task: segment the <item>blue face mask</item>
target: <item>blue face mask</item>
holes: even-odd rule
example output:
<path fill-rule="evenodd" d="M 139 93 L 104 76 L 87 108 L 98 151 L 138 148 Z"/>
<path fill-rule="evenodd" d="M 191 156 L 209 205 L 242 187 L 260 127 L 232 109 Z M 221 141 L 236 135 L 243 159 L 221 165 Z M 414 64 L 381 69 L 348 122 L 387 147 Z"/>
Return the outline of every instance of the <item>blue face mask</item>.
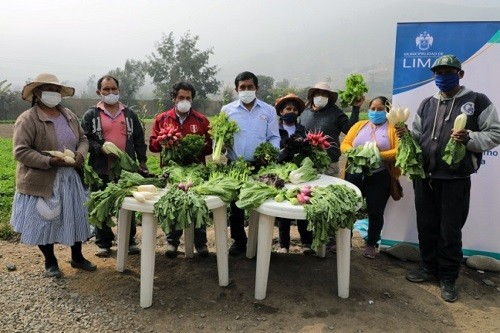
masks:
<path fill-rule="evenodd" d="M 386 120 L 386 114 L 388 114 L 384 111 L 368 110 L 368 115 L 369 119 L 372 123 L 376 125 L 383 124 Z"/>
<path fill-rule="evenodd" d="M 287 124 L 295 124 L 297 121 L 298 115 L 293 112 L 285 114 L 281 117 L 283 121 Z"/>
<path fill-rule="evenodd" d="M 435 78 L 435 83 L 439 90 L 443 92 L 448 92 L 452 90 L 458 86 L 459 84 L 459 77 L 458 73 L 445 73 L 447 74 L 437 75 Z"/>

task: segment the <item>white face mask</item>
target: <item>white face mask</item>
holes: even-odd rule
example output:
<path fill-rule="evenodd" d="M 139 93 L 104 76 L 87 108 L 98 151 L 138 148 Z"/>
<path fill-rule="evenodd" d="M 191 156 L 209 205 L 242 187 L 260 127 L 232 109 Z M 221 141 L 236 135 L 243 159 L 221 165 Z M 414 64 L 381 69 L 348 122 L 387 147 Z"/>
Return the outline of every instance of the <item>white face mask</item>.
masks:
<path fill-rule="evenodd" d="M 179 111 L 181 113 L 187 113 L 191 108 L 191 102 L 190 102 L 186 100 L 182 100 L 178 102 L 176 106 L 178 112 Z"/>
<path fill-rule="evenodd" d="M 62 99 L 61 95 L 59 92 L 47 91 L 42 91 L 41 95 L 40 100 L 43 104 L 50 108 L 54 107 L 60 103 Z"/>
<path fill-rule="evenodd" d="M 102 95 L 101 93 L 101 99 L 105 104 L 112 105 L 116 104 L 118 101 L 120 96 L 118 95 L 120 94 L 113 94 L 111 93 L 107 95 Z"/>
<path fill-rule="evenodd" d="M 328 101 L 328 97 L 320 96 L 316 96 L 313 98 L 313 102 L 315 106 L 321 108 L 327 105 Z"/>
<path fill-rule="evenodd" d="M 239 99 L 245 104 L 250 104 L 256 97 L 256 91 L 254 90 L 247 90 L 243 91 L 239 91 L 238 93 L 239 95 Z"/>

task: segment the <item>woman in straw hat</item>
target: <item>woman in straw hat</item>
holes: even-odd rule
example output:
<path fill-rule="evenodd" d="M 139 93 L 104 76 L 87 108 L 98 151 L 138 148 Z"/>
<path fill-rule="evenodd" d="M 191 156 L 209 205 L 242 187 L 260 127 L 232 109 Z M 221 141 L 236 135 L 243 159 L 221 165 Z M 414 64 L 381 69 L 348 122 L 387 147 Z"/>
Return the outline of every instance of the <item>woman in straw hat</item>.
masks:
<path fill-rule="evenodd" d="M 321 131 L 330 137 L 332 145 L 327 150 L 332 162 L 324 173 L 331 176 L 338 177 L 339 171 L 338 161 L 341 154 L 340 149 L 339 137 L 341 133 L 347 134 L 352 125 L 359 120 L 359 115 L 360 107 L 364 101 L 364 97 L 354 103 L 350 118 L 335 104 L 338 97 L 338 93 L 333 91 L 327 82 L 320 82 L 308 90 L 307 95 L 306 107 L 304 111 L 301 115 L 300 121 L 307 131 Z"/>
<path fill-rule="evenodd" d="M 335 177 L 339 177 L 339 158 L 341 154 L 340 147 L 339 137 L 341 133 L 347 134 L 352 125 L 358 122 L 360 108 L 364 101 L 364 97 L 353 103 L 350 119 L 336 104 L 338 93 L 333 91 L 328 83 L 324 82 L 318 82 L 314 87 L 309 89 L 307 93 L 307 97 L 306 108 L 301 116 L 300 121 L 307 131 L 321 131 L 330 137 L 331 147 L 326 150 L 331 160 L 330 166 L 323 173 Z M 327 245 L 327 249 L 334 252 L 336 249 L 335 240 L 332 236 Z"/>
<path fill-rule="evenodd" d="M 32 104 L 31 108 L 20 115 L 15 122 L 13 140 L 14 156 L 17 161 L 16 190 L 14 198 L 11 221 L 14 230 L 21 234 L 21 241 L 27 244 L 38 246 L 45 258 L 45 274 L 50 277 L 60 277 L 61 273 L 54 252 L 54 243 L 60 243 L 71 247 L 71 267 L 89 271 L 94 271 L 97 267 L 82 256 L 82 242 L 89 238 L 90 230 L 87 220 L 87 210 L 84 205 L 87 197 L 76 168 L 81 168 L 88 150 L 88 142 L 75 114 L 59 104 L 62 98 L 74 95 L 74 88 L 63 86 L 53 74 L 40 74 L 22 89 L 22 98 Z M 47 151 L 63 151 L 70 150 L 74 156 L 74 161 L 49 155 Z"/>
<path fill-rule="evenodd" d="M 280 118 L 279 127 L 279 131 L 281 139 L 280 144 L 281 151 L 280 158 L 283 161 L 291 160 L 293 156 L 286 156 L 285 142 L 290 138 L 296 136 L 305 138 L 306 134 L 305 127 L 297 123 L 298 118 L 305 108 L 305 102 L 292 92 L 277 99 L 275 104 L 275 108 Z M 312 239 L 312 232 L 307 230 L 308 220 L 297 220 L 297 225 L 302 245 L 302 251 L 304 255 L 313 255 L 315 251 L 311 249 Z M 277 218 L 279 229 L 279 236 L 280 248 L 279 253 L 288 253 L 290 244 L 290 230 L 291 220 L 287 219 Z"/>

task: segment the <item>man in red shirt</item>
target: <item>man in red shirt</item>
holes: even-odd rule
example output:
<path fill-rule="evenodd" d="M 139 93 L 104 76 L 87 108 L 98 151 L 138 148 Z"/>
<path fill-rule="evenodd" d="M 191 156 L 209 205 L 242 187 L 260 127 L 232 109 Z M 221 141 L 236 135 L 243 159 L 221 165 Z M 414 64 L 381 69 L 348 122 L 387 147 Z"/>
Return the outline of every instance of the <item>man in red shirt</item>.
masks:
<path fill-rule="evenodd" d="M 184 82 L 180 82 L 174 85 L 170 93 L 174 107 L 157 115 L 153 124 L 149 148 L 153 152 L 161 152 L 162 147 L 157 138 L 162 128 L 169 125 L 172 125 L 178 128 L 183 137 L 189 134 L 202 135 L 205 139 L 205 144 L 199 162 L 203 163 L 206 155 L 212 154 L 212 141 L 208 133 L 209 125 L 209 120 L 202 114 L 192 108 L 192 102 L 196 94 L 194 87 L 190 83 Z M 196 250 L 201 256 L 207 256 L 209 252 L 207 247 L 206 226 L 194 230 L 194 242 Z M 168 243 L 167 248 L 166 255 L 174 258 L 177 254 L 177 249 L 179 245 L 179 239 L 182 234 L 182 230 L 176 230 L 166 235 Z M 165 165 L 167 161 L 160 161 L 161 166 Z"/>

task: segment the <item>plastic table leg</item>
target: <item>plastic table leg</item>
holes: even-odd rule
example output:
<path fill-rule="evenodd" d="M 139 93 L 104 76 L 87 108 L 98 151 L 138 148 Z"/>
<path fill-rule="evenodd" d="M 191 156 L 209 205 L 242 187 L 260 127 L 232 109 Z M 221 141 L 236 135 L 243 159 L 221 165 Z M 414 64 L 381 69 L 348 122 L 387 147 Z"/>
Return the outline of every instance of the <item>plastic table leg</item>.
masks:
<path fill-rule="evenodd" d="M 117 240 L 118 244 L 117 255 L 117 271 L 122 272 L 125 270 L 125 266 L 128 255 L 129 240 L 130 236 L 131 223 L 132 211 L 124 209 L 120 209 L 118 217 L 118 229 Z"/>
<path fill-rule="evenodd" d="M 259 241 L 257 249 L 256 277 L 255 284 L 255 297 L 257 300 L 261 300 L 265 299 L 266 295 L 270 261 L 271 253 L 273 229 L 274 227 L 275 217 L 263 214 L 260 214 L 259 220 L 258 237 Z"/>
<path fill-rule="evenodd" d="M 350 229 L 343 228 L 338 230 L 336 234 L 337 256 L 337 268 L 338 290 L 338 296 L 341 298 L 349 298 L 349 290 L 350 268 L 350 257 L 351 253 L 350 249 L 351 233 Z"/>
<path fill-rule="evenodd" d="M 140 296 L 140 307 L 145 308 L 152 306 L 153 283 L 155 264 L 156 237 L 157 225 L 157 220 L 152 213 L 143 213 L 142 228 L 142 239 L 141 262 Z"/>
<path fill-rule="evenodd" d="M 226 205 L 212 210 L 213 214 L 215 236 L 216 246 L 216 253 L 218 273 L 219 282 L 219 286 L 227 286 L 229 283 L 228 260 L 228 249 L 227 245 L 228 241 L 227 228 L 227 210 Z"/>
<path fill-rule="evenodd" d="M 248 236 L 246 256 L 250 259 L 254 258 L 256 254 L 258 237 L 259 223 L 259 214 L 256 210 L 251 210 L 250 212 L 249 221 Z"/>
<path fill-rule="evenodd" d="M 192 222 L 191 225 L 186 229 L 184 229 L 184 233 L 185 253 L 185 257 L 188 258 L 193 258 L 194 254 L 194 225 Z"/>

